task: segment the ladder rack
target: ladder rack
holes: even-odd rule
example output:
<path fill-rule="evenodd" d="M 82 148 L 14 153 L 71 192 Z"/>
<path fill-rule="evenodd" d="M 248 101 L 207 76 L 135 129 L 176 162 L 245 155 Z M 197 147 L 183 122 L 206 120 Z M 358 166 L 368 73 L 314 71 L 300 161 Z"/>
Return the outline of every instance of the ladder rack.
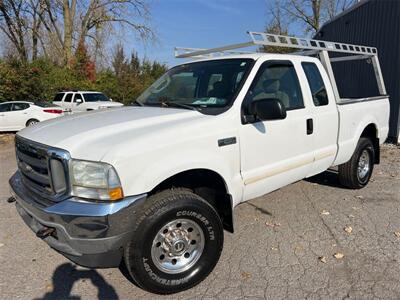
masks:
<path fill-rule="evenodd" d="M 299 52 L 291 53 L 293 55 L 318 55 L 329 76 L 335 93 L 336 99 L 340 99 L 331 63 L 336 62 L 344 62 L 354 60 L 370 60 L 374 69 L 379 91 L 381 95 L 386 95 L 386 90 L 379 62 L 377 48 L 365 46 L 326 41 L 265 33 L 249 31 L 250 41 L 209 49 L 186 48 L 178 47 L 175 48 L 175 58 L 208 58 L 217 57 L 225 55 L 240 54 L 256 53 L 258 52 L 232 51 L 233 50 L 245 48 L 252 46 L 266 46 L 290 48 L 301 50 Z M 344 56 L 331 58 L 329 56 L 329 52 L 333 52 L 345 54 Z"/>
<path fill-rule="evenodd" d="M 371 47 L 341 43 L 294 37 L 257 32 L 248 32 L 251 38 L 251 40 L 247 42 L 208 49 L 185 48 L 179 47 L 175 47 L 175 54 L 176 58 L 201 57 L 210 57 L 216 54 L 218 55 L 252 53 L 250 52 L 234 52 L 230 50 L 245 48 L 251 46 L 267 46 L 291 48 L 302 50 L 306 50 L 323 51 L 344 53 L 348 54 L 367 55 L 368 57 L 377 56 L 378 51 L 375 47 Z"/>

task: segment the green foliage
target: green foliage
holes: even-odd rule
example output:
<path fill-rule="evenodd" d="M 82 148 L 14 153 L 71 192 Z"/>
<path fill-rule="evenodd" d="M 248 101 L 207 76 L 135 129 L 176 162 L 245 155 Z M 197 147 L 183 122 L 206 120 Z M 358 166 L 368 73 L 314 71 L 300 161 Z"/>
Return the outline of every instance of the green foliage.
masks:
<path fill-rule="evenodd" d="M 120 101 L 126 104 L 130 103 L 145 89 L 160 76 L 166 71 L 167 67 L 162 64 L 145 60 L 140 60 L 134 52 L 129 60 L 123 57 L 119 72 L 109 69 L 96 72 L 95 68 L 82 52 L 81 56 L 77 55 L 77 62 L 72 68 L 62 67 L 55 64 L 49 60 L 43 59 L 36 60 L 32 62 L 23 62 L 16 60 L 0 60 L 0 101 L 7 101 L 22 100 L 31 101 L 38 100 L 51 101 L 56 93 L 63 90 L 93 90 L 103 92 L 115 101 Z"/>

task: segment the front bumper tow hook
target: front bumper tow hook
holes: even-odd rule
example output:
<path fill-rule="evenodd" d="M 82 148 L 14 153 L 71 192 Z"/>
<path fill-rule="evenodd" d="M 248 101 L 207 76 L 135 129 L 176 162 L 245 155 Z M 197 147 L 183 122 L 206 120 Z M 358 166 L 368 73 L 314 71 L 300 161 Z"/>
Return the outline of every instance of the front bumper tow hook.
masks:
<path fill-rule="evenodd" d="M 56 229 L 47 227 L 45 228 L 44 228 L 40 230 L 36 233 L 36 236 L 41 239 L 45 239 L 47 237 L 51 235 L 56 231 L 54 230 Z"/>
<path fill-rule="evenodd" d="M 7 201 L 8 203 L 12 203 L 16 201 L 16 199 L 12 196 L 8 198 Z"/>

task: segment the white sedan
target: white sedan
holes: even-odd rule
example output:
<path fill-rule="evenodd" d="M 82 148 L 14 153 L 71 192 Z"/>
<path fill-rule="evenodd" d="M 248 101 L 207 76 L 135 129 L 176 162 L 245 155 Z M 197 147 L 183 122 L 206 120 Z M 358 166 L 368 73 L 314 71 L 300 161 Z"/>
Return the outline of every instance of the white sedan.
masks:
<path fill-rule="evenodd" d="M 42 102 L 12 101 L 14 102 L 10 102 L 0 103 L 0 131 L 17 131 L 25 127 L 33 125 L 39 122 L 57 117 L 63 115 L 63 111 L 61 107 L 50 103 Z"/>

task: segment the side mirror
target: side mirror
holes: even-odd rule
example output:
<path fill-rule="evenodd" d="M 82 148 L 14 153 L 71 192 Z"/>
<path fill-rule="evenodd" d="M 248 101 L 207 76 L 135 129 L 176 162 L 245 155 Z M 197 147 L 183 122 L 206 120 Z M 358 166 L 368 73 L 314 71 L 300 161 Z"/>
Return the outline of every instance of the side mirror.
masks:
<path fill-rule="evenodd" d="M 270 120 L 274 120 L 285 119 L 287 115 L 286 110 L 284 106 L 280 100 L 273 98 L 268 98 L 264 99 L 257 100 L 252 102 L 250 106 L 250 113 L 254 115 L 259 119 L 263 121 Z"/>
<path fill-rule="evenodd" d="M 83 103 L 83 100 L 81 99 L 75 99 L 75 101 L 78 105 L 79 104 Z"/>

